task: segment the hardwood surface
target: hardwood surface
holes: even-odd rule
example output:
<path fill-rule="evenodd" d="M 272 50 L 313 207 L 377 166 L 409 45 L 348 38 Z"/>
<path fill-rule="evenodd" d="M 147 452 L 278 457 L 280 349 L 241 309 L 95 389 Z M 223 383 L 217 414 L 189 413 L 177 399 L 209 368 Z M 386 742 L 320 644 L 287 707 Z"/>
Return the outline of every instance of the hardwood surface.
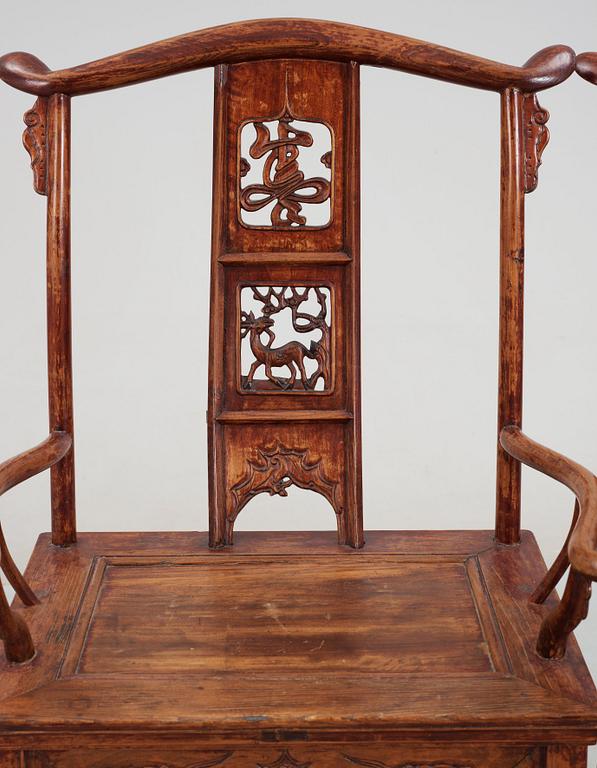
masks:
<path fill-rule="evenodd" d="M 522 416 L 523 333 L 524 259 L 524 194 L 523 161 L 524 147 L 522 113 L 523 95 L 517 90 L 508 87 L 501 96 L 500 247 L 500 302 L 498 394 L 498 435 L 496 485 L 496 535 L 499 541 L 506 544 L 517 543 L 520 535 L 520 492 L 521 476 L 520 463 L 506 452 L 499 443 L 499 435 L 502 428 L 509 424 L 521 425 Z"/>
<path fill-rule="evenodd" d="M 562 44 L 541 50 L 519 68 L 401 36 L 334 22 L 274 18 L 197 31 L 54 73 L 31 53 L 11 53 L 0 58 L 0 79 L 39 98 L 25 114 L 23 143 L 30 156 L 34 190 L 47 198 L 47 298 L 50 437 L 43 444 L 0 465 L 0 494 L 43 469 L 51 468 L 52 532 L 40 537 L 25 575 L 18 572 L 0 528 L 0 567 L 17 593 L 10 607 L 0 583 L 0 633 L 7 655 L 0 660 L 0 768 L 213 768 L 348 768 L 586 768 L 586 746 L 597 739 L 597 694 L 572 633 L 587 613 L 592 580 L 597 577 L 597 481 L 592 473 L 522 434 L 524 200 L 537 186 L 550 113 L 537 101 L 537 92 L 563 82 L 575 68 L 575 53 Z M 364 532 L 361 499 L 359 67 L 368 63 L 501 94 L 500 306 L 496 531 Z M 70 297 L 70 97 L 127 85 L 215 65 L 213 221 L 209 349 L 209 533 L 76 534 Z M 521 530 L 521 463 L 526 463 L 568 485 L 577 497 L 569 536 L 548 572 L 531 534 Z M 259 493 L 284 497 L 292 484 L 325 496 L 337 533 L 238 534 L 232 546 L 235 519 Z M 583 54 L 576 63 L 578 73 L 595 83 L 595 54 Z M 554 589 L 571 566 L 561 602 Z"/>
<path fill-rule="evenodd" d="M 576 72 L 582 77 L 593 84 L 597 84 L 597 53 L 593 52 L 579 54 L 576 58 Z"/>
<path fill-rule="evenodd" d="M 531 534 L 523 533 L 520 549 L 495 545 L 491 532 L 369 532 L 366 550 L 350 550 L 335 543 L 333 534 L 238 534 L 234 548 L 206 551 L 206 534 L 81 534 L 77 547 L 55 548 L 47 535 L 41 536 L 25 575 L 42 602 L 25 610 L 40 652 L 25 668 L 1 662 L 0 748 L 64 748 L 68 743 L 125 746 L 168 733 L 179 745 L 223 741 L 250 744 L 298 739 L 360 741 L 364 727 L 369 738 L 418 740 L 423 732 L 428 742 L 590 743 L 597 732 L 596 693 L 573 638 L 565 658 L 556 664 L 538 657 L 533 649 L 541 618 L 556 605 L 552 596 L 546 608 L 529 604 L 528 597 L 546 570 Z"/>
<path fill-rule="evenodd" d="M 253 749 L 236 748 L 228 750 L 198 751 L 147 750 L 131 754 L 129 750 L 118 749 L 57 752 L 26 752 L 27 765 L 33 768 L 101 768 L 145 768 L 149 765 L 167 765 L 173 768 L 210 768 L 215 765 L 230 768 L 258 768 L 295 768 L 313 766 L 324 768 L 391 768 L 397 766 L 419 766 L 429 768 L 462 768 L 466 766 L 480 768 L 542 768 L 543 750 L 524 747 L 487 747 L 475 748 L 461 746 L 456 750 L 431 745 L 424 747 L 417 745 L 399 743 L 381 747 L 374 745 L 341 745 L 335 748 L 320 748 L 294 744 L 287 748 L 276 746 Z M 582 768 L 578 762 L 573 768 Z"/>
<path fill-rule="evenodd" d="M 0 496 L 18 484 L 53 466 L 63 458 L 70 449 L 72 442 L 71 436 L 63 432 L 56 431 L 40 444 L 0 464 Z M 33 657 L 35 650 L 26 621 L 10 608 L 0 579 L 0 639 L 3 644 L 7 660 L 14 663 L 21 663 L 27 661 Z M 0 568 L 22 602 L 28 606 L 36 604 L 39 600 L 17 567 L 11 555 L 0 525 Z"/>
<path fill-rule="evenodd" d="M 120 87 L 205 67 L 223 64 L 287 57 L 344 61 L 396 69 L 463 85 L 497 91 L 512 86 L 528 93 L 554 87 L 572 74 L 575 64 L 574 52 L 567 46 L 559 45 L 543 49 L 530 58 L 523 67 L 510 66 L 434 44 L 394 34 L 338 22 L 304 19 L 262 19 L 224 25 L 185 34 L 65 70 L 52 71 L 33 54 L 18 52 L 0 57 L 0 78 L 15 88 L 34 94 L 46 96 L 55 93 L 74 95 Z"/>
<path fill-rule="evenodd" d="M 215 78 L 213 215 L 208 428 L 210 463 L 210 546 L 217 547 L 232 543 L 235 519 L 257 493 L 285 496 L 291 484 L 323 494 L 335 514 L 339 542 L 358 548 L 364 544 L 361 479 L 359 235 L 359 68 L 354 64 L 300 60 L 277 60 L 218 67 Z M 310 224 L 313 205 L 305 204 L 305 194 L 314 184 L 329 202 L 328 224 Z M 276 319 L 282 311 L 291 317 L 295 339 L 282 346 L 278 340 Z M 301 149 L 313 146 L 321 158 L 314 176 L 304 177 Z M 244 219 L 248 209 L 261 207 L 265 200 L 276 204 L 257 226 Z M 243 189 L 243 178 L 265 153 L 268 159 L 262 176 Z M 315 357 L 323 384 L 318 392 L 304 371 L 306 363 Z M 248 371 L 242 368 L 242 339 L 248 339 L 253 363 Z M 317 149 L 317 128 L 329 131 L 330 145 Z M 257 137 L 251 148 L 243 148 L 241 138 L 244 128 Z M 309 349 L 301 340 L 310 329 L 321 333 Z M 319 312 L 303 310 L 309 295 L 319 303 Z M 260 307 L 254 312 L 244 305 L 247 291 Z M 324 178 L 324 158 L 328 165 L 330 179 Z"/>

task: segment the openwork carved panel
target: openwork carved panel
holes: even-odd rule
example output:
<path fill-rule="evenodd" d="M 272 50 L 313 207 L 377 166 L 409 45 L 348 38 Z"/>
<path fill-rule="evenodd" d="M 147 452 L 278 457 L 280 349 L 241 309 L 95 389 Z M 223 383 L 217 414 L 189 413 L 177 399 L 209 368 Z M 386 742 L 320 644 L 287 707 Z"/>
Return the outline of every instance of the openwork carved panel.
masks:
<path fill-rule="evenodd" d="M 288 494 L 287 489 L 292 485 L 319 493 L 327 499 L 338 514 L 342 512 L 338 502 L 338 481 L 327 477 L 324 471 L 321 458 L 313 459 L 309 454 L 308 449 L 292 449 L 278 443 L 272 446 L 258 449 L 259 460 L 249 459 L 246 464 L 244 476 L 230 489 L 234 501 L 230 518 L 233 521 L 244 506 L 255 496 L 261 493 L 267 493 L 272 496 L 277 495 L 285 498 Z"/>
<path fill-rule="evenodd" d="M 287 106 L 281 118 L 245 123 L 240 131 L 239 192 L 239 216 L 242 224 L 251 227 L 281 229 L 322 227 L 328 225 L 331 219 L 332 169 L 332 134 L 324 123 L 296 120 Z"/>
<path fill-rule="evenodd" d="M 268 393 L 275 392 L 309 392 L 313 393 L 329 391 L 332 379 L 331 362 L 331 290 L 325 286 L 243 286 L 240 290 L 240 319 L 239 326 L 240 340 L 240 389 L 244 392 Z"/>
<path fill-rule="evenodd" d="M 212 261 L 210 377 L 208 409 L 210 472 L 210 547 L 231 546 L 237 513 L 256 495 L 285 496 L 290 485 L 320 493 L 334 509 L 339 542 L 359 548 L 364 542 L 361 508 L 359 340 L 359 69 L 354 63 L 282 58 L 217 66 L 216 70 L 213 247 Z"/>

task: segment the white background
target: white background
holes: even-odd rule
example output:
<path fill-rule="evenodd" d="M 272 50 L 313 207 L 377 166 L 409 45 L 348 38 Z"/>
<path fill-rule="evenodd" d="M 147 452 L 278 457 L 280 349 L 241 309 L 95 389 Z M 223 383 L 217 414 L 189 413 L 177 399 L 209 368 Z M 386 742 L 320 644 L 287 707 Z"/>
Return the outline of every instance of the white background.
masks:
<path fill-rule="evenodd" d="M 498 287 L 499 96 L 391 71 L 362 69 L 363 394 L 365 519 L 367 528 L 488 528 L 494 518 Z M 78 521 L 80 530 L 205 529 L 207 521 L 206 434 L 205 430 L 213 83 L 211 69 L 98 95 L 75 98 L 73 104 L 73 302 Z M 550 113 L 551 141 L 544 154 L 538 190 L 527 197 L 525 432 L 597 470 L 597 369 L 595 313 L 597 262 L 594 180 L 597 173 L 597 89 L 576 77 L 539 97 Z M 297 5 L 278 2 L 105 0 L 100 3 L 30 0 L 26 3 L 3 3 L 0 51 L 27 50 L 56 70 L 197 28 L 248 18 L 297 15 L 342 20 L 416 37 L 517 65 L 548 44 L 567 43 L 578 51 L 597 49 L 596 2 L 425 0 L 392 3 L 306 0 Z M 34 98 L 3 86 L 0 90 L 0 393 L 0 456 L 7 457 L 39 442 L 47 433 L 44 242 L 45 199 L 34 194 L 27 156 L 21 145 L 22 115 Z M 535 531 L 547 560 L 560 548 L 572 514 L 573 496 L 553 481 L 525 470 L 523 525 Z M 1 499 L 2 524 L 19 565 L 25 564 L 38 533 L 49 528 L 48 474 L 29 481 Z M 323 497 L 291 488 L 289 499 L 258 497 L 239 516 L 238 529 L 332 528 L 334 516 Z M 597 673 L 597 605 L 577 633 L 590 666 Z"/>

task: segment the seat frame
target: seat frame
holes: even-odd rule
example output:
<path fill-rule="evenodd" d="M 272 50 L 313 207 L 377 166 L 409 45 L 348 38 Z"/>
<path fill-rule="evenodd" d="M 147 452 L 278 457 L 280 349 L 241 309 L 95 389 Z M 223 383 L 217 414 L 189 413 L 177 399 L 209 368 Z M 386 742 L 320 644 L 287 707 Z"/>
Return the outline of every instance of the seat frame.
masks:
<path fill-rule="evenodd" d="M 0 567 L 18 596 L 11 607 L 0 582 L 0 634 L 7 659 L 0 671 L 9 692 L 0 705 L 0 766 L 88 764 L 94 748 L 111 746 L 98 764 L 208 766 L 238 761 L 268 768 L 306 768 L 309 764 L 410 765 L 474 766 L 580 768 L 586 764 L 586 745 L 597 739 L 596 693 L 571 634 L 587 613 L 592 581 L 597 577 L 597 478 L 585 468 L 526 437 L 522 429 L 524 196 L 536 189 L 542 153 L 549 139 L 548 112 L 539 105 L 537 93 L 565 81 L 574 71 L 597 83 L 597 54 L 576 55 L 565 45 L 543 49 L 518 68 L 402 36 L 339 23 L 298 19 L 271 19 L 231 24 L 186 34 L 73 68 L 53 71 L 30 53 L 11 53 L 0 58 L 0 79 L 38 99 L 25 116 L 24 144 L 31 157 L 35 191 L 47 197 L 47 276 L 49 437 L 36 447 L 0 464 L 0 493 L 51 467 L 52 537 L 40 539 L 25 577 L 15 566 L 0 528 Z M 494 535 L 480 532 L 467 556 L 481 557 L 480 539 L 503 580 L 513 579 L 503 616 L 487 583 L 490 571 L 479 565 L 480 612 L 498 616 L 485 624 L 486 639 L 514 624 L 526 636 L 522 647 L 495 640 L 506 651 L 504 678 L 535 687 L 497 692 L 494 681 L 471 684 L 465 696 L 480 709 L 462 720 L 453 709 L 396 709 L 388 692 L 404 684 L 383 679 L 354 715 L 279 708 L 266 715 L 272 726 L 261 726 L 260 715 L 237 713 L 223 720 L 195 701 L 203 718 L 175 705 L 159 706 L 167 688 L 121 689 L 116 723 L 92 698 L 102 687 L 79 688 L 74 671 L 66 690 L 61 675 L 77 627 L 71 616 L 85 617 L 85 597 L 101 559 L 161 555 L 173 558 L 206 550 L 212 563 L 223 557 L 293 554 L 306 559 L 309 546 L 364 569 L 368 556 L 411 558 L 454 555 L 454 539 L 429 532 L 411 540 L 404 534 L 364 536 L 361 493 L 359 259 L 359 66 L 378 66 L 499 93 L 501 102 L 500 296 L 496 516 Z M 70 110 L 73 97 L 211 66 L 215 67 L 214 174 L 208 423 L 210 488 L 208 541 L 193 536 L 76 535 L 70 277 Z M 337 542 L 315 536 L 265 536 L 263 546 L 243 536 L 233 545 L 234 520 L 257 493 L 284 495 L 291 484 L 323 494 L 337 512 Z M 529 465 L 566 485 L 576 497 L 570 533 L 549 571 L 520 529 L 521 464 Z M 315 140 L 300 122 L 328 127 L 332 147 L 321 158 L 321 175 L 306 179 L 298 167 L 300 150 Z M 317 330 L 322 336 L 308 349 L 299 342 L 273 348 L 275 316 L 290 307 L 296 332 Z M 241 151 L 241 129 L 250 123 L 256 131 L 250 162 L 266 157 L 263 184 L 242 181 L 252 167 Z M 311 226 L 303 208 L 309 202 L 329 204 L 329 221 Z M 264 194 L 274 204 L 269 223 L 248 225 L 248 214 L 263 207 Z M 243 372 L 240 349 L 245 337 L 255 357 L 250 372 Z M 360 740 L 369 748 L 349 753 L 324 744 Z M 228 701 L 219 677 L 204 682 L 210 696 Z M 242 308 L 245 289 L 262 305 L 260 318 Z M 264 707 L 273 679 L 251 682 Z M 489 706 L 492 696 L 512 697 L 510 711 Z M 154 749 L 165 737 L 174 748 L 175 760 Z M 316 294 L 320 313 L 307 314 L 302 303 Z M 50 640 L 61 610 L 66 617 L 62 636 Z M 457 745 L 446 762 L 440 744 L 445 739 Z M 152 701 L 157 717 L 149 717 L 138 696 Z M 568 569 L 568 578 L 561 601 L 554 590 Z M 284 379 L 271 373 L 276 361 L 289 371 Z M 528 700 L 527 718 L 512 702 L 521 698 Z M 304 366 L 308 358 L 318 367 L 307 377 Z M 90 704 L 85 712 L 75 702 L 78 695 Z M 270 136 L 268 123 L 277 123 L 278 138 Z M 341 688 L 343 677 L 325 679 Z M 267 378 L 255 377 L 262 365 Z"/>

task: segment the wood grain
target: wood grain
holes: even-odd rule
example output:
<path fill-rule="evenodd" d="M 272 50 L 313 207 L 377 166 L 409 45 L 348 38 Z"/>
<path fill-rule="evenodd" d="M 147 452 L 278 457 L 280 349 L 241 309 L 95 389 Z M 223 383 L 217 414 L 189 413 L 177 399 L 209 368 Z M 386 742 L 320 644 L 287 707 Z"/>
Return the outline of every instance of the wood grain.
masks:
<path fill-rule="evenodd" d="M 71 322 L 70 268 L 70 98 L 62 94 L 55 94 L 48 101 L 48 193 L 47 210 L 47 301 L 49 420 L 51 431 L 63 431 L 74 436 L 72 378 Z M 63 546 L 76 542 L 74 443 L 69 451 L 59 463 L 51 469 L 52 530 L 55 544 Z"/>
<path fill-rule="evenodd" d="M 591 580 L 597 576 L 597 480 L 589 471 L 522 435 L 524 195 L 536 188 L 549 115 L 537 102 L 537 92 L 562 82 L 574 71 L 575 53 L 564 45 L 544 49 L 518 68 L 410 38 L 346 24 L 302 19 L 247 21 L 193 32 L 69 69 L 53 71 L 30 53 L 13 53 L 0 57 L 0 79 L 39 98 L 25 116 L 24 143 L 31 157 L 36 192 L 47 195 L 48 362 L 50 437 L 40 446 L 0 465 L 0 493 L 51 466 L 52 533 L 40 537 L 24 577 L 15 566 L 0 528 L 0 566 L 18 595 L 10 607 L 0 583 L 0 634 L 8 658 L 0 660 L 0 768 L 543 768 L 586 768 L 586 745 L 597 740 L 597 694 L 572 632 L 587 610 Z M 501 93 L 500 311 L 496 527 L 494 531 L 371 531 L 366 545 L 362 518 L 360 336 L 360 65 L 379 66 Z M 70 97 L 123 86 L 215 65 L 213 209 L 208 393 L 209 533 L 77 534 L 75 509 L 70 278 Z M 567 484 L 578 498 L 569 537 L 548 573 L 532 535 L 519 529 L 521 461 Z M 251 515 L 251 500 L 262 493 L 284 497 L 292 485 L 321 494 L 328 502 L 337 533 L 238 533 L 232 545 L 236 515 Z M 578 74 L 597 83 L 597 54 L 582 54 L 577 61 Z M 281 342 L 275 322 L 288 311 L 296 338 Z M 302 150 L 314 146 L 318 135 L 325 145 L 309 170 Z M 570 561 L 572 570 L 561 602 L 553 589 Z M 247 289 L 262 310 L 244 309 L 242 295 Z M 240 350 L 245 336 L 254 359 L 246 367 Z M 324 206 L 321 220 L 310 221 L 315 205 Z M 312 293 L 319 306 L 304 309 Z M 255 134 L 243 145 L 243 130 Z"/>
<path fill-rule="evenodd" d="M 462 746 L 447 748 L 441 745 L 423 744 L 353 745 L 346 749 L 341 745 L 334 747 L 320 747 L 295 743 L 288 747 L 270 746 L 250 749 L 240 748 L 224 751 L 153 749 L 141 750 L 111 749 L 58 752 L 27 752 L 26 757 L 26 768 L 147 768 L 151 766 L 163 766 L 167 768 L 207 768 L 217 765 L 233 768 L 297 768 L 298 766 L 324 768 L 350 768 L 356 764 L 370 768 L 461 768 L 540 768 L 542 756 L 537 748 L 489 746 L 479 747 Z"/>
<path fill-rule="evenodd" d="M 524 190 L 522 112 L 523 96 L 518 90 L 506 89 L 501 95 L 501 164 L 500 187 L 500 301 L 499 334 L 498 409 L 496 528 L 496 538 L 505 545 L 518 542 L 520 534 L 520 506 L 521 472 L 519 461 L 505 451 L 499 439 L 502 428 L 511 424 L 521 426 L 522 419 L 523 332 L 524 252 Z"/>
<path fill-rule="evenodd" d="M 579 509 L 578 521 L 570 537 L 568 552 L 570 562 L 576 570 L 591 578 L 597 578 L 597 479 L 592 472 L 557 452 L 540 444 L 528 437 L 517 427 L 513 425 L 504 428 L 500 435 L 500 441 L 505 450 L 511 455 L 531 467 L 551 477 L 567 486 L 575 495 L 578 501 Z"/>
<path fill-rule="evenodd" d="M 61 460 L 70 449 L 72 442 L 72 436 L 62 431 L 54 431 L 40 444 L 9 459 L 0 464 L 0 496 L 15 486 L 39 473 L 48 469 Z"/>
<path fill-rule="evenodd" d="M 597 84 L 597 53 L 593 52 L 580 53 L 576 58 L 576 72 L 582 77 L 593 84 Z"/>
<path fill-rule="evenodd" d="M 36 447 L 3 462 L 0 466 L 0 496 L 18 484 L 55 465 L 68 451 L 72 443 L 71 436 L 63 432 L 53 432 L 50 436 Z M 0 580 L 0 638 L 3 642 L 7 660 L 16 663 L 22 663 L 32 658 L 35 650 L 25 619 L 11 609 Z M 37 597 L 17 567 L 10 554 L 1 526 L 0 527 L 0 568 L 25 606 L 32 606 L 39 602 Z"/>
<path fill-rule="evenodd" d="M 0 78 L 13 87 L 38 95 L 91 93 L 219 64 L 288 57 L 358 62 L 362 64 L 391 68 L 463 85 L 497 91 L 510 87 L 528 91 L 537 91 L 557 85 L 573 73 L 575 62 L 574 52 L 566 46 L 558 45 L 543 49 L 530 58 L 523 67 L 510 66 L 422 41 L 394 34 L 337 22 L 302 19 L 264 19 L 224 25 L 185 34 L 72 68 L 53 72 L 35 56 L 21 52 L 8 54 L 0 58 Z"/>
<path fill-rule="evenodd" d="M 574 643 L 561 663 L 543 661 L 533 652 L 540 617 L 528 600 L 534 581 L 546 570 L 532 537 L 524 534 L 519 548 L 496 546 L 489 532 L 372 532 L 365 551 L 342 548 L 330 533 L 274 534 L 239 533 L 233 550 L 206 550 L 207 534 L 81 534 L 76 548 L 54 548 L 48 536 L 41 537 L 25 576 L 44 600 L 30 610 L 32 639 L 48 638 L 25 672 L 0 664 L 0 748 L 69 749 L 71 745 L 118 748 L 173 744 L 190 746 L 248 744 L 344 741 L 363 745 L 365 740 L 463 744 L 587 744 L 597 732 L 596 700 L 587 671 Z M 479 559 L 479 579 L 464 574 L 461 565 L 471 557 Z M 317 651 L 305 653 L 301 644 L 315 649 L 324 637 L 328 641 Z M 508 661 L 495 663 L 498 645 Z M 200 642 L 216 664 L 206 664 Z M 357 661 L 346 670 L 342 657 Z M 43 595 L 46 584 L 53 584 L 51 594 Z"/>
<path fill-rule="evenodd" d="M 248 500 L 261 491 L 284 496 L 290 483 L 324 494 L 334 509 L 339 541 L 359 549 L 364 543 L 362 514 L 359 339 L 360 329 L 359 260 L 359 73 L 357 65 L 305 60 L 280 60 L 221 67 L 216 72 L 214 209 L 212 243 L 212 278 L 208 420 L 210 463 L 210 540 L 213 547 L 232 545 L 235 519 Z M 310 142 L 304 123 L 325 125 L 332 137 L 329 224 L 316 227 L 305 226 L 300 208 L 292 212 L 294 227 L 278 215 L 261 226 L 246 226 L 240 205 L 242 172 L 240 134 L 244 126 L 261 126 L 259 144 L 251 163 L 267 149 L 269 161 L 281 162 L 280 179 L 290 173 L 289 190 L 304 182 L 296 146 L 288 143 L 290 118 L 301 122 L 302 140 Z M 294 330 L 319 327 L 322 335 L 310 352 L 299 340 L 280 347 L 272 330 L 278 312 L 291 311 Z M 316 356 L 323 371 L 321 352 L 326 349 L 324 386 L 320 392 L 304 385 L 302 372 L 297 386 L 296 375 L 307 355 Z M 307 315 L 291 302 L 310 290 L 319 296 L 319 305 L 329 307 L 331 318 L 320 323 L 315 315 Z M 270 473 L 258 473 L 264 482 L 239 498 L 238 490 L 255 476 L 255 467 L 268 465 L 265 456 L 273 456 Z M 258 297 L 262 312 L 248 314 L 241 303 L 243 289 Z M 240 341 L 249 339 L 254 363 L 243 377 Z M 291 456 L 307 456 L 306 462 L 319 467 L 318 473 L 304 473 L 296 462 L 282 471 Z M 266 173 L 262 186 L 265 191 L 279 187 L 277 176 Z M 278 121 L 278 137 L 264 144 L 266 127 Z M 284 366 L 284 380 L 272 371 L 273 365 Z M 293 204 L 288 190 L 284 205 Z M 254 375 L 263 368 L 262 381 Z"/>
<path fill-rule="evenodd" d="M 424 673 L 469 675 L 492 671 L 492 662 L 477 615 L 474 599 L 462 559 L 436 557 L 418 562 L 363 556 L 356 571 L 353 565 L 308 558 L 298 562 L 294 559 L 253 557 L 249 560 L 214 563 L 201 557 L 189 560 L 110 559 L 97 592 L 87 597 L 95 607 L 81 647 L 72 649 L 79 658 L 75 670 L 82 675 L 131 674 L 168 675 L 192 675 L 198 672 L 233 673 L 332 674 L 350 669 L 351 673 Z M 417 611 L 417 622 L 413 622 L 413 606 Z"/>

